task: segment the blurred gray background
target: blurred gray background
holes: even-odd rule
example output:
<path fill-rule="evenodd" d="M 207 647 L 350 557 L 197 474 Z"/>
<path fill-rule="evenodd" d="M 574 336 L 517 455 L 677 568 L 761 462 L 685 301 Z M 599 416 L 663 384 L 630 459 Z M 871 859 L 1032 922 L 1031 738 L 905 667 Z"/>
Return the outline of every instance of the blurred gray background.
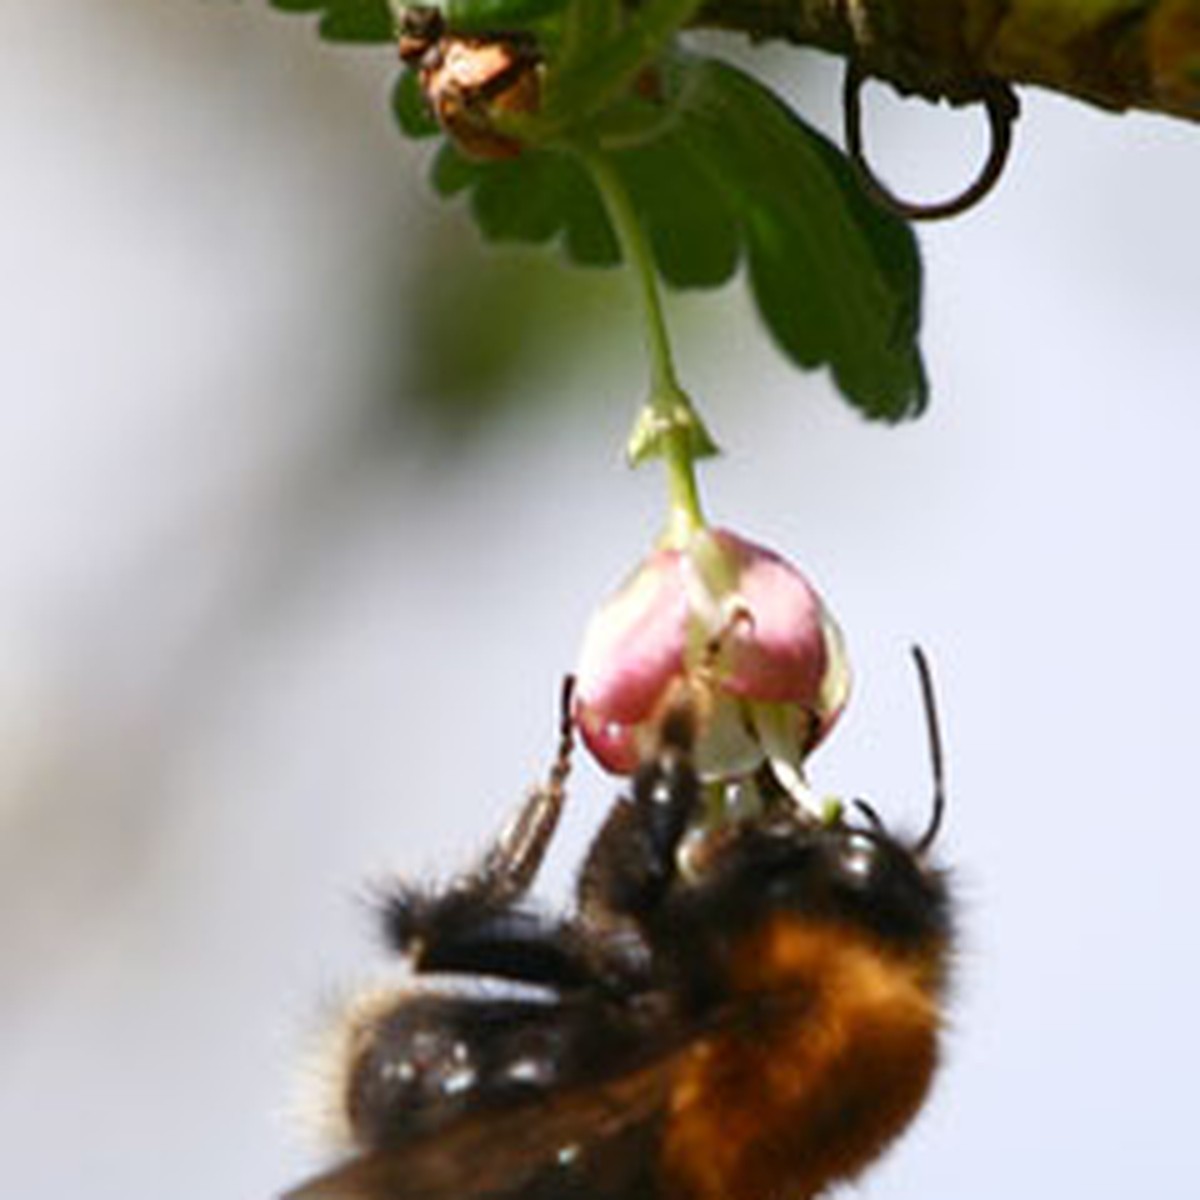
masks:
<path fill-rule="evenodd" d="M 391 52 L 323 48 L 305 21 L 219 0 L 5 0 L 0 13 L 0 797 L 0 1151 L 4 1194 L 46 1200 L 265 1200 L 318 1161 L 291 1113 L 301 1061 L 332 998 L 381 973 L 361 901 L 363 882 L 386 871 L 448 872 L 465 863 L 546 763 L 557 688 L 590 608 L 650 542 L 661 497 L 657 474 L 624 472 L 618 452 L 643 386 L 643 359 L 620 276 L 575 277 L 547 257 L 489 253 L 457 209 L 436 204 L 422 181 L 428 150 L 402 142 L 387 113 Z M 812 770 L 822 790 L 869 795 L 889 817 L 918 824 L 928 804 L 927 764 L 908 643 L 929 648 L 940 684 L 953 794 L 945 845 L 965 898 L 965 934 L 948 1067 L 920 1126 L 860 1188 L 872 1198 L 1192 1197 L 1197 1053 L 1196 730 L 1200 396 L 1200 129 L 1164 119 L 1111 116 L 1030 94 L 1009 176 L 982 210 L 924 234 L 932 411 L 910 428 L 872 428 L 774 355 L 735 290 L 672 305 L 683 371 L 729 454 L 705 472 L 710 512 L 801 561 L 842 618 L 858 675 L 855 703 Z M 978 118 L 872 97 L 870 132 L 890 179 L 907 192 L 952 191 L 982 152 Z M 815 56 L 779 52 L 756 60 L 803 92 L 804 111 L 832 121 L 837 71 Z M 547 884 L 558 893 L 612 786 L 586 769 Z"/>

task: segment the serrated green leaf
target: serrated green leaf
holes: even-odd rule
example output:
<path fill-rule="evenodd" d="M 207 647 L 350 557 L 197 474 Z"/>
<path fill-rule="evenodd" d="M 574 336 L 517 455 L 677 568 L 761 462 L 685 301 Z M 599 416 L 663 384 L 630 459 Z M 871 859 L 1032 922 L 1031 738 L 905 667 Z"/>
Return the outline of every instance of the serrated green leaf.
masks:
<path fill-rule="evenodd" d="M 915 239 L 907 223 L 875 206 L 863 193 L 850 165 L 838 149 L 805 124 L 758 82 L 727 64 L 707 62 L 695 87 L 685 124 L 688 145 L 713 186 L 723 194 L 741 224 L 746 243 L 750 281 L 760 313 L 780 347 L 802 367 L 829 366 L 844 397 L 869 418 L 896 421 L 920 414 L 927 401 L 927 382 L 917 341 L 920 319 L 921 266 Z"/>
<path fill-rule="evenodd" d="M 583 265 L 598 267 L 613 267 L 621 261 L 620 249 L 600 199 L 590 178 L 577 163 L 577 172 L 572 190 L 565 194 L 571 205 L 571 212 L 566 222 L 563 244 L 569 260 Z"/>
<path fill-rule="evenodd" d="M 394 20 L 387 0 L 267 0 L 271 6 L 283 12 L 303 14 L 319 13 L 318 30 L 321 37 L 331 41 L 354 42 L 388 42 L 394 40 L 395 34 Z"/>
<path fill-rule="evenodd" d="M 490 241 L 540 244 L 559 240 L 572 260 L 585 265 L 611 265 L 619 260 L 616 244 L 590 178 L 577 160 L 568 154 L 549 151 L 527 152 L 518 157 L 497 162 L 479 162 L 466 159 L 448 143 L 442 147 L 433 165 L 432 182 L 439 194 L 449 196 L 468 191 L 471 212 L 483 236 Z"/>
<path fill-rule="evenodd" d="M 610 152 L 610 159 L 628 189 L 664 279 L 676 288 L 718 286 L 731 278 L 744 258 L 748 280 L 764 323 L 783 352 L 802 368 L 829 367 L 844 397 L 868 418 L 895 421 L 918 415 L 927 403 L 927 382 L 917 340 L 920 321 L 921 265 L 910 226 L 868 200 L 844 155 L 748 75 L 715 60 L 693 60 L 686 103 L 663 134 L 638 148 Z M 619 260 L 619 251 L 596 190 L 580 161 L 566 152 L 536 151 L 494 164 L 469 161 L 446 145 L 435 162 L 432 181 L 442 196 L 466 193 L 477 225 L 487 240 L 560 245 L 575 263 L 606 266 Z"/>
<path fill-rule="evenodd" d="M 697 165 L 682 136 L 672 131 L 648 146 L 614 155 L 612 159 L 628 190 L 648 236 L 661 275 L 673 288 L 715 287 L 727 281 L 736 270 L 740 256 L 741 234 L 726 202 Z"/>
<path fill-rule="evenodd" d="M 434 162 L 431 177 L 435 190 L 445 198 L 469 191 L 471 209 L 481 233 L 487 240 L 541 244 L 558 240 L 570 260 L 580 265 L 609 266 L 620 261 L 619 249 L 596 189 L 582 164 L 570 154 L 546 151 L 528 152 L 516 158 L 492 163 L 468 160 L 446 142 Z M 729 280 L 739 263 L 740 233 L 727 208 L 680 144 L 669 137 L 653 145 L 620 153 L 613 158 L 644 223 L 662 275 L 673 287 L 712 287 Z"/>
<path fill-rule="evenodd" d="M 430 169 L 430 179 L 436 193 L 445 198 L 450 198 L 475 186 L 478 182 L 478 165 L 466 159 L 456 151 L 452 143 L 447 141 L 441 145 Z"/>
<path fill-rule="evenodd" d="M 485 237 L 492 241 L 544 243 L 562 232 L 565 207 L 564 199 L 573 182 L 570 162 L 560 155 L 538 153 L 498 163 L 474 190 L 471 199 L 472 212 Z"/>

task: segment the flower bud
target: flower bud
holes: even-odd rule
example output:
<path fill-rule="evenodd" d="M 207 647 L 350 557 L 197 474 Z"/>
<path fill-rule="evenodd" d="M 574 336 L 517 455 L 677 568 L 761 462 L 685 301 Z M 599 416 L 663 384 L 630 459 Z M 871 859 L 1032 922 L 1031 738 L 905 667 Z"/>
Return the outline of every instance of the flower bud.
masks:
<path fill-rule="evenodd" d="M 684 693 L 694 706 L 699 726 L 694 760 L 703 779 L 731 783 L 752 776 L 767 762 L 777 783 L 805 807 L 817 808 L 803 778 L 803 759 L 831 728 L 849 696 L 849 673 L 838 628 L 816 592 L 796 568 L 775 553 L 727 531 L 699 529 L 681 546 L 655 549 L 595 614 L 585 634 L 576 687 L 576 717 L 583 739 L 599 762 L 611 772 L 629 775 L 656 746 L 658 726 L 666 708 Z"/>
<path fill-rule="evenodd" d="M 522 142 L 501 128 L 505 117 L 536 113 L 540 107 L 542 62 L 529 37 L 520 35 L 465 36 L 449 32 L 443 13 L 435 6 L 416 5 L 405 8 L 400 24 L 399 55 L 417 73 L 421 90 L 434 117 L 459 151 L 467 157 L 485 161 L 515 158 L 523 150 Z"/>

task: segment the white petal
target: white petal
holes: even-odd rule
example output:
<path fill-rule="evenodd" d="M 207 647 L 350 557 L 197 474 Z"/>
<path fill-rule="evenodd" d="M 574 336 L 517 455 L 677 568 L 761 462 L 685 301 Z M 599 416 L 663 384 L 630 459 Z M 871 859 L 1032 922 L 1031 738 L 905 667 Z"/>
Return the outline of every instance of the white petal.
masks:
<path fill-rule="evenodd" d="M 710 707 L 706 709 L 702 730 L 695 751 L 696 768 L 703 780 L 729 780 L 752 773 L 764 762 L 763 748 L 747 717 L 747 706 L 743 701 L 726 693 L 712 692 Z"/>
<path fill-rule="evenodd" d="M 748 708 L 763 753 L 777 781 L 792 798 L 805 815 L 816 821 L 820 819 L 823 809 L 822 803 L 806 781 L 803 770 L 803 752 L 806 739 L 801 737 L 796 706 L 789 704 L 751 703 Z"/>

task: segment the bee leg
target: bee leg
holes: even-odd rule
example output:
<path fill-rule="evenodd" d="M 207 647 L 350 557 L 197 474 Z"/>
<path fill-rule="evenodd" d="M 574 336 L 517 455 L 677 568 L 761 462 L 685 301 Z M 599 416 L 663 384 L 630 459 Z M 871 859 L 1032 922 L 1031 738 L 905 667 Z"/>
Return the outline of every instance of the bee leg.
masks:
<path fill-rule="evenodd" d="M 383 916 L 386 934 L 418 973 L 446 973 L 483 976 L 557 988 L 585 987 L 594 981 L 588 956 L 573 926 L 519 907 L 497 908 L 469 893 L 421 894 L 396 892 L 385 901 Z"/>
<path fill-rule="evenodd" d="M 584 982 L 588 973 L 573 945 L 570 929 L 520 907 L 540 867 L 561 816 L 574 741 L 572 710 L 573 679 L 568 676 L 563 685 L 560 704 L 560 740 L 555 760 L 545 784 L 534 790 L 475 868 L 441 890 L 430 891 L 398 886 L 384 896 L 381 911 L 386 942 L 407 957 L 415 970 L 483 974 L 528 982 L 570 986 Z"/>
<path fill-rule="evenodd" d="M 660 733 L 660 746 L 656 755 L 641 766 L 634 776 L 632 797 L 619 800 L 598 833 L 578 878 L 578 904 L 581 920 L 592 927 L 615 923 L 641 923 L 657 909 L 659 902 L 678 872 L 678 848 L 701 801 L 700 782 L 691 759 L 694 730 L 691 712 L 684 709 L 666 715 Z"/>
<path fill-rule="evenodd" d="M 572 710 L 575 678 L 566 675 L 560 691 L 559 741 L 554 761 L 544 784 L 533 790 L 517 813 L 486 853 L 477 868 L 457 886 L 480 897 L 493 907 L 506 907 L 521 899 L 531 887 L 559 823 L 566 798 L 566 783 L 570 770 L 575 731 Z"/>

